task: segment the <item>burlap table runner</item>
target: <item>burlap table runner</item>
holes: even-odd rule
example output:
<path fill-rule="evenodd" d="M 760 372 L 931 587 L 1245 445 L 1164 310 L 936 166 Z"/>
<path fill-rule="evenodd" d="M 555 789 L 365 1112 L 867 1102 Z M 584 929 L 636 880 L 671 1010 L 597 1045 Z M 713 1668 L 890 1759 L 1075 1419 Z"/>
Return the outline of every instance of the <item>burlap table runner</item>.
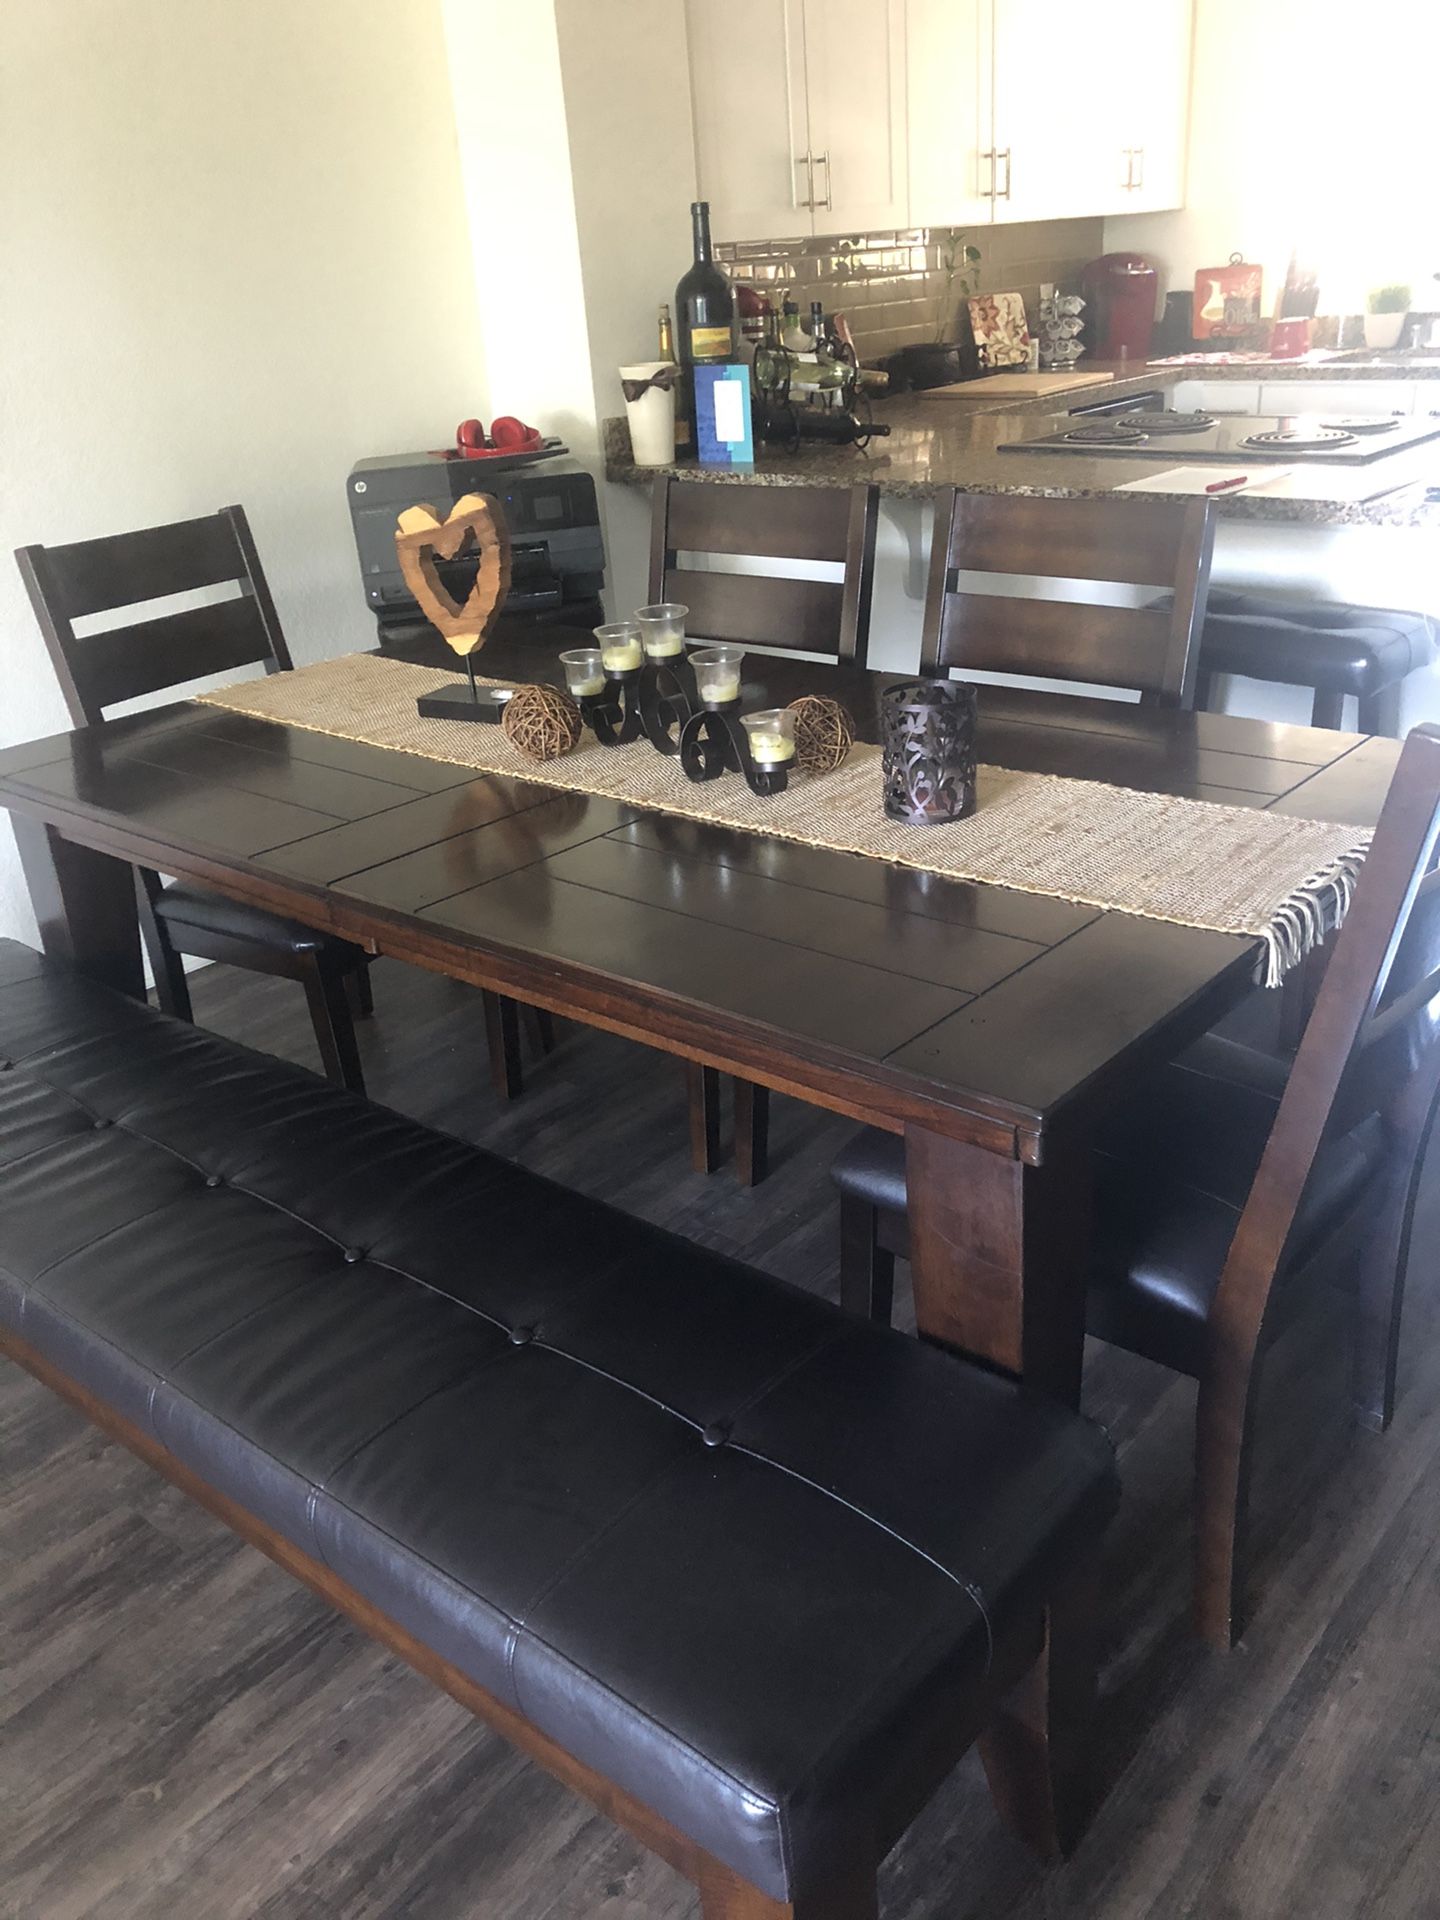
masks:
<path fill-rule="evenodd" d="M 817 777 L 796 776 L 777 797 L 756 797 L 738 776 L 697 786 L 643 740 L 623 748 L 605 749 L 588 732 L 575 752 L 540 765 L 515 750 L 499 726 L 421 719 L 414 708 L 417 695 L 454 681 L 455 675 L 367 654 L 348 656 L 202 694 L 207 703 L 301 728 L 749 831 L 893 862 L 968 881 L 997 885 L 1209 930 L 1252 936 L 1265 943 L 1261 977 L 1272 986 L 1343 917 L 1370 835 L 1356 827 L 1135 791 L 1097 782 L 981 766 L 978 811 L 966 821 L 930 828 L 892 821 L 882 812 L 880 749 L 858 745 L 841 768 Z"/>

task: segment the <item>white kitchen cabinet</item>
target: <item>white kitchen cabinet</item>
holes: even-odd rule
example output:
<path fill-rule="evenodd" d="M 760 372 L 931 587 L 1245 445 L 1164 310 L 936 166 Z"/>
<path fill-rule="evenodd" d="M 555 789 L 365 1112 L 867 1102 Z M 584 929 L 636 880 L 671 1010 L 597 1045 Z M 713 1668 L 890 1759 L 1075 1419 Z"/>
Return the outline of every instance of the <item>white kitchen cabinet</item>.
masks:
<path fill-rule="evenodd" d="M 1061 0 L 994 0 L 993 116 L 990 145 L 993 150 L 992 206 L 997 223 L 1083 216 L 1102 211 L 1111 166 L 1110 137 L 1115 121 L 1115 93 L 1110 81 L 1116 51 L 1102 22 L 1111 0 L 1080 6 Z"/>
<path fill-rule="evenodd" d="M 1163 209 L 1183 204 L 1193 0 L 1093 0 L 1084 7 L 1067 0 L 908 0 L 910 223 L 917 225 L 1001 223 Z"/>
<path fill-rule="evenodd" d="M 1259 381 L 1210 381 L 1183 379 L 1175 385 L 1167 404 L 1178 411 L 1201 411 L 1214 414 L 1256 415 L 1262 411 L 1260 403 L 1261 388 Z"/>
<path fill-rule="evenodd" d="M 814 232 L 825 234 L 903 227 L 909 223 L 906 120 L 906 0 L 803 0 L 809 147 L 814 169 Z"/>
<path fill-rule="evenodd" d="M 905 41 L 905 0 L 686 0 L 698 191 L 710 203 L 712 234 L 718 240 L 754 240 L 905 226 L 908 218 Z"/>
<path fill-rule="evenodd" d="M 994 214 L 993 107 L 993 0 L 907 0 L 907 44 L 910 224 L 918 226 L 989 224 Z"/>
<path fill-rule="evenodd" d="M 814 232 L 809 177 L 802 0 L 686 0 L 698 195 L 710 203 L 712 237 L 721 240 L 785 238 Z"/>
<path fill-rule="evenodd" d="M 1088 23 L 1104 34 L 1108 71 L 1101 112 L 1096 115 L 1099 150 L 1094 161 L 1104 194 L 1103 203 L 1088 211 L 1111 213 L 1143 212 L 1179 208 L 1184 202 L 1192 31 L 1192 0 L 1098 0 L 1088 13 Z"/>

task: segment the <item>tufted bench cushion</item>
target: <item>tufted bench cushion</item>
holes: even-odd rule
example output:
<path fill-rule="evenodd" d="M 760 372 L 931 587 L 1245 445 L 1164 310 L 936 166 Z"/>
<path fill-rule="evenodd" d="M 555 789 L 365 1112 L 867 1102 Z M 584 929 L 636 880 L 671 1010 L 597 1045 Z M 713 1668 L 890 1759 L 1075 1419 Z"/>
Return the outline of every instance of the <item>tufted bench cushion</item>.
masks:
<path fill-rule="evenodd" d="M 1117 1488 L 1109 1443 L 1092 1425 L 920 1345 L 273 1061 L 161 1016 L 0 941 L 0 1324 L 585 1764 L 601 1772 L 774 1900 L 820 1874 L 876 1780 L 905 1771 L 984 1684 L 993 1651 L 1112 1513 Z"/>

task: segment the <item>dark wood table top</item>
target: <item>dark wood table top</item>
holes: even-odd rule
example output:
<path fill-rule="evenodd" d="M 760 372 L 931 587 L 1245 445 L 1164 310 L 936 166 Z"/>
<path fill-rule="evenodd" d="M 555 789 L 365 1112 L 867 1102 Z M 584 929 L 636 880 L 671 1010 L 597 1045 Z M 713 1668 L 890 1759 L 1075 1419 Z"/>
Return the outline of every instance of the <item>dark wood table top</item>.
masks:
<path fill-rule="evenodd" d="M 1099 1098 L 1141 1059 L 1186 1043 L 1248 990 L 1256 943 L 718 828 L 186 703 L 0 752 L 0 805 L 48 821 L 63 838 L 276 907 L 395 955 L 619 1031 L 898 1131 L 909 1123 L 1038 1163 L 1047 1130 L 1091 1096 Z M 983 689 L 980 758 L 995 763 L 1321 818 L 1374 823 L 1398 754 L 1398 742 L 1208 715 L 1161 713 L 1107 702 Z M 830 690 L 849 704 L 862 735 L 873 739 L 881 675 L 750 656 L 747 704 Z M 539 640 L 493 640 L 483 670 L 498 677 L 555 678 L 555 653 L 573 637 L 553 630 Z"/>

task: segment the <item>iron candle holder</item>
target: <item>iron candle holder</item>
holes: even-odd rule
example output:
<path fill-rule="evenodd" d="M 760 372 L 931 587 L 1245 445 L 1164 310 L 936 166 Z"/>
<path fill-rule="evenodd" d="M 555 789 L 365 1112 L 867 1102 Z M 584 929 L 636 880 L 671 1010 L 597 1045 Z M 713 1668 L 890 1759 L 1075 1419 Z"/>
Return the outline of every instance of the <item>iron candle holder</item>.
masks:
<path fill-rule="evenodd" d="M 662 754 L 674 755 L 679 752 L 680 736 L 686 724 L 701 706 L 694 670 L 683 655 L 673 660 L 647 659 L 639 675 L 638 703 L 645 734 L 654 748 Z"/>

